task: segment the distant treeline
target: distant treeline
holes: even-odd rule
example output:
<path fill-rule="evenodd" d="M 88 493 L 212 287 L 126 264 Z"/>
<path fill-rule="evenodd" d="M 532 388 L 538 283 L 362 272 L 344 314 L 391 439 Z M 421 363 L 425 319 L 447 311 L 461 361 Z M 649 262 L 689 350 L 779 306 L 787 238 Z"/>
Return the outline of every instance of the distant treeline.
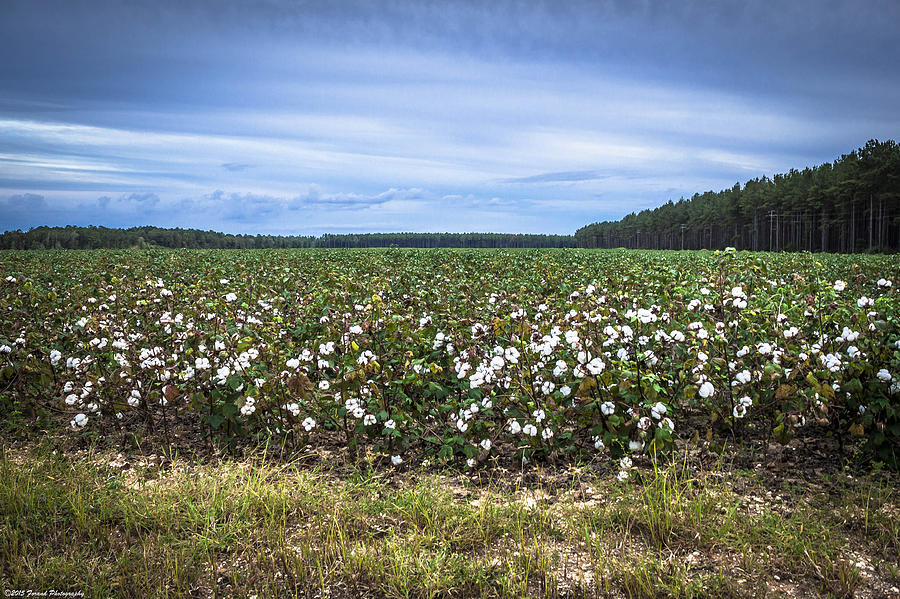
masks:
<path fill-rule="evenodd" d="M 575 232 L 579 247 L 620 247 L 660 249 L 719 249 L 730 246 L 749 250 L 801 250 L 839 252 L 894 252 L 900 250 L 900 147 L 892 140 L 881 142 L 870 140 L 864 147 L 830 163 L 798 171 L 750 180 L 744 185 L 717 192 L 710 191 L 653 209 L 631 214 L 619 221 L 594 223 Z"/>
<path fill-rule="evenodd" d="M 384 233 L 308 236 L 236 235 L 193 229 L 146 227 L 123 229 L 100 227 L 51 227 L 41 226 L 25 232 L 17 230 L 0 234 L 0 249 L 91 249 L 108 248 L 117 249 L 139 247 L 238 249 L 304 248 L 371 248 L 392 246 L 418 248 L 542 248 L 577 247 L 574 236 L 552 235 L 479 233 Z"/>

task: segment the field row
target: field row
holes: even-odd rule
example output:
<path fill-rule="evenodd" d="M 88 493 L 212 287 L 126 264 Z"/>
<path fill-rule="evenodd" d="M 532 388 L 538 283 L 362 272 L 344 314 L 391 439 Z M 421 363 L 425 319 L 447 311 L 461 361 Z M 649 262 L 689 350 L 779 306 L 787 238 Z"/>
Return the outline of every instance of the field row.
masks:
<path fill-rule="evenodd" d="M 297 443 L 338 443 L 354 454 L 363 449 L 396 466 L 420 460 L 456 462 L 474 467 L 497 455 L 524 461 L 572 455 L 609 455 L 624 481 L 633 469 L 632 455 L 667 448 L 675 436 L 705 430 L 710 437 L 757 438 L 786 442 L 794 436 L 833 436 L 840 447 L 859 440 L 877 460 L 896 464 L 900 425 L 900 337 L 897 257 L 706 252 L 390 250 L 370 251 L 165 251 L 7 252 L 0 258 L 0 401 L 10 423 L 29 416 L 65 411 L 75 435 L 105 435 L 148 428 L 163 434 L 190 424 L 229 442 L 242 437 L 287 436 Z"/>

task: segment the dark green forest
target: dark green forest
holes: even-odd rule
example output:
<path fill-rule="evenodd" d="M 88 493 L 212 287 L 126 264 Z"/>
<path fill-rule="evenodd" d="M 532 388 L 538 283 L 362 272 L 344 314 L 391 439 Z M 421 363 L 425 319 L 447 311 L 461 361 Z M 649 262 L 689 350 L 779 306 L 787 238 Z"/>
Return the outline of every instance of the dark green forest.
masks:
<path fill-rule="evenodd" d="M 739 249 L 768 251 L 797 250 L 836 252 L 896 252 L 900 247 L 900 147 L 892 139 L 885 142 L 870 140 L 865 146 L 832 162 L 800 171 L 792 169 L 788 173 L 754 179 L 719 192 L 710 191 L 626 216 L 621 221 L 595 223 L 579 229 L 575 234 L 579 246 L 593 248 L 622 247 L 656 249 L 720 249 L 730 246 Z"/>
<path fill-rule="evenodd" d="M 231 249 L 304 248 L 365 248 L 388 247 L 436 248 L 445 247 L 472 248 L 551 248 L 576 246 L 574 236 L 525 234 L 470 233 L 385 233 L 308 236 L 236 235 L 192 229 L 170 229 L 146 226 L 123 229 L 100 227 L 50 227 L 42 226 L 26 231 L 8 231 L 0 235 L 0 249 L 81 249 L 150 247 Z"/>

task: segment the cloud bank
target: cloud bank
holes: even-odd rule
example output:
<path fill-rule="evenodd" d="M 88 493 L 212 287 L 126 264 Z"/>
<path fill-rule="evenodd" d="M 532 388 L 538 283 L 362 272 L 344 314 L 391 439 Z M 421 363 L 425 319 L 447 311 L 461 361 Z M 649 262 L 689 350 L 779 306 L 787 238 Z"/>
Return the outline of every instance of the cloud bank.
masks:
<path fill-rule="evenodd" d="M 584 224 L 753 178 L 832 160 L 872 138 L 900 138 L 900 81 L 894 76 L 900 53 L 893 24 L 900 20 L 900 6 L 893 2 L 698 3 L 552 2 L 311 2 L 120 2 L 10 0 L 0 5 L 0 103 L 0 229 L 62 224 L 191 226 L 239 232 L 318 233 L 333 231 L 507 231 L 567 233 Z"/>

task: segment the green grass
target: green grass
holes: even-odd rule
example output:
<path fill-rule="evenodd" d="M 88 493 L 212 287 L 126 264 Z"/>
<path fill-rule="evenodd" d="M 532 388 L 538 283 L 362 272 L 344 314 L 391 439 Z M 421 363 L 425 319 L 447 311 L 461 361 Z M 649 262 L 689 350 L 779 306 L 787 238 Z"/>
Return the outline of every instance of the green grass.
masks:
<path fill-rule="evenodd" d="M 785 489 L 789 504 L 766 498 L 764 486 L 748 474 L 696 473 L 685 462 L 644 471 L 643 480 L 621 486 L 588 473 L 554 495 L 523 488 L 509 481 L 479 484 L 461 475 L 416 473 L 388 478 L 365 470 L 342 475 L 264 459 L 212 464 L 174 462 L 173 468 L 118 472 L 87 458 L 69 458 L 39 447 L 0 457 L 0 582 L 4 589 L 53 589 L 83 591 L 87 597 L 192 597 L 201 596 L 318 597 L 776 597 L 788 586 L 796 596 L 850 597 L 868 584 L 855 565 L 858 554 L 878 565 L 878 585 L 898 585 L 898 499 L 896 490 L 880 480 L 831 480 L 824 495 L 809 489 Z M 537 492 L 536 502 L 522 499 Z"/>

